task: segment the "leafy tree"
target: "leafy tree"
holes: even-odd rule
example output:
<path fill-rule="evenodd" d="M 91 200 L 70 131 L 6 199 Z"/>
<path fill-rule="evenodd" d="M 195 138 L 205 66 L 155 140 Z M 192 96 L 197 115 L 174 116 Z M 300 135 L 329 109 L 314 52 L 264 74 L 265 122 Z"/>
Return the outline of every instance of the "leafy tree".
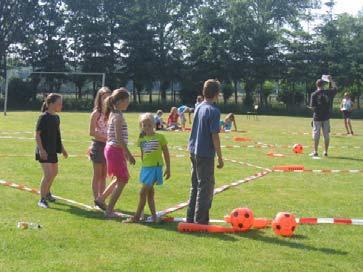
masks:
<path fill-rule="evenodd" d="M 7 54 L 10 45 L 20 42 L 24 39 L 24 35 L 28 32 L 29 26 L 34 20 L 36 14 L 34 11 L 38 3 L 38 0 L 2 0 L 0 3 L 0 70 L 3 70 L 3 77 L 6 78 L 7 74 Z"/>

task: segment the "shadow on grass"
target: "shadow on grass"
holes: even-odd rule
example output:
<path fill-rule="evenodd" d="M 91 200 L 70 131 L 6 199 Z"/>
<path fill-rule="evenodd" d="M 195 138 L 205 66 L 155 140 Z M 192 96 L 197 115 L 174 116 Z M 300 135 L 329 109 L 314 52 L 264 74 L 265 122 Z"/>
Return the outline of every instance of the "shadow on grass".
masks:
<path fill-rule="evenodd" d="M 348 252 L 331 248 L 320 248 L 293 241 L 296 240 L 306 239 L 306 237 L 302 235 L 295 235 L 291 238 L 274 237 L 264 236 L 264 232 L 257 230 L 252 230 L 247 233 L 243 236 L 249 239 L 260 241 L 276 245 L 284 246 L 296 249 L 306 250 L 319 252 L 330 255 L 346 255 L 349 253 Z"/>
<path fill-rule="evenodd" d="M 198 239 L 199 238 L 203 239 L 208 238 L 218 239 L 231 242 L 238 242 L 239 238 L 234 235 L 229 233 L 201 233 L 195 232 L 193 233 L 180 233 L 180 235 L 184 235 L 193 236 L 193 237 Z M 160 230 L 164 230 L 168 231 L 177 232 L 177 227 L 178 223 L 174 222 L 163 222 L 159 223 L 139 223 L 144 226 L 149 227 L 153 229 Z"/>
<path fill-rule="evenodd" d="M 346 160 L 356 161 L 363 162 L 363 159 L 355 158 L 351 157 L 337 156 L 330 156 L 329 158 L 333 159 Z"/>
<path fill-rule="evenodd" d="M 265 232 L 257 229 L 253 229 L 245 233 L 230 233 L 226 234 L 220 233 L 185 233 L 182 235 L 190 235 L 197 238 L 218 238 L 222 240 L 237 242 L 240 241 L 241 238 L 259 241 L 270 244 L 288 247 L 295 249 L 312 251 L 319 252 L 330 255 L 347 255 L 348 252 L 340 250 L 329 248 L 320 248 L 308 245 L 295 241 L 296 240 L 303 240 L 307 238 L 306 236 L 302 235 L 295 235 L 291 238 L 274 237 L 264 236 Z M 155 229 L 159 229 L 177 232 L 177 223 L 162 223 L 160 224 L 144 224 L 144 225 Z"/>
<path fill-rule="evenodd" d="M 231 242 L 238 242 L 241 238 L 254 240 L 276 245 L 288 247 L 296 249 L 314 251 L 332 255 L 347 255 L 347 252 L 330 248 L 320 248 L 311 246 L 294 241 L 297 240 L 302 240 L 306 239 L 306 236 L 297 234 L 291 238 L 271 237 L 264 235 L 264 231 L 253 229 L 245 233 L 201 233 L 197 232 L 191 233 L 184 233 L 179 235 L 187 235 L 192 236 L 197 239 L 213 238 Z M 100 211 L 89 211 L 64 203 L 58 201 L 51 206 L 51 208 L 58 211 L 70 213 L 85 218 L 101 220 L 108 220 L 122 222 L 122 218 L 110 219 L 105 219 L 104 214 Z M 157 224 L 149 223 L 139 223 L 144 226 L 159 230 L 177 232 L 177 223 L 173 222 L 162 222 Z M 118 211 L 127 214 L 133 214 L 132 212 L 126 211 Z M 62 208 L 58 208 L 57 206 L 67 207 L 69 209 Z"/>
<path fill-rule="evenodd" d="M 102 220 L 115 221 L 121 222 L 123 218 L 113 218 L 109 219 L 105 217 L 104 213 L 102 211 L 86 210 L 76 206 L 58 201 L 57 201 L 50 206 L 51 209 L 63 212 L 65 212 L 81 217 L 92 219 Z M 115 211 L 120 212 L 126 214 L 133 214 L 133 212 L 121 210 L 117 210 Z M 61 206 L 65 208 L 59 208 L 56 206 Z"/>

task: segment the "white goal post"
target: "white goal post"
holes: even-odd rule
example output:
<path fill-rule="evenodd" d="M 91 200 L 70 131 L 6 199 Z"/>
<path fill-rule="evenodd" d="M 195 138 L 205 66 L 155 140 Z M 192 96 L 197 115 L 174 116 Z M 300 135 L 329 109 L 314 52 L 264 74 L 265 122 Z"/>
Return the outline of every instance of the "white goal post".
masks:
<path fill-rule="evenodd" d="M 102 73 L 86 72 L 31 72 L 30 75 L 33 74 L 53 74 L 72 75 L 95 75 L 102 76 L 102 86 L 105 86 L 106 73 Z M 5 89 L 4 108 L 4 116 L 8 115 L 7 114 L 8 95 L 9 76 L 7 76 L 5 80 Z"/>

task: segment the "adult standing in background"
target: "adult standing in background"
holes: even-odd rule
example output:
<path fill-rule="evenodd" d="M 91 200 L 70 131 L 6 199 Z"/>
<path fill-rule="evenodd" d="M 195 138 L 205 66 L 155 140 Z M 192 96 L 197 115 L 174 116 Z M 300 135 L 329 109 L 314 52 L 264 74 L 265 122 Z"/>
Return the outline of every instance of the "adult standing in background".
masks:
<path fill-rule="evenodd" d="M 314 157 L 318 157 L 318 149 L 320 137 L 320 131 L 324 132 L 323 133 L 324 141 L 324 156 L 328 156 L 328 152 L 330 140 L 330 118 L 334 96 L 337 94 L 337 86 L 330 75 L 325 78 L 329 85 L 327 90 L 325 88 L 326 82 L 322 79 L 317 79 L 316 84 L 317 90 L 313 93 L 311 97 L 310 106 L 313 111 L 313 131 L 314 149 L 310 156 Z"/>

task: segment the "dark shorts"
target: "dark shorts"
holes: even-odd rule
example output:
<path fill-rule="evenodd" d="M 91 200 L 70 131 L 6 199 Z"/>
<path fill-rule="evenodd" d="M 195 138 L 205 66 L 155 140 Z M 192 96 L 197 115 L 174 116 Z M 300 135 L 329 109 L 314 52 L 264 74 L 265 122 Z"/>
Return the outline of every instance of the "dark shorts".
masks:
<path fill-rule="evenodd" d="M 104 149 L 106 144 L 103 142 L 93 140 L 89 150 L 89 156 L 91 161 L 95 163 L 99 163 L 106 164 L 106 160 L 104 154 Z"/>
<path fill-rule="evenodd" d="M 42 160 L 40 157 L 39 153 L 36 153 L 35 157 L 37 161 L 39 161 L 41 163 L 58 163 L 58 159 L 57 154 L 48 154 L 47 160 Z"/>
<path fill-rule="evenodd" d="M 345 110 L 343 111 L 342 111 L 344 119 L 350 119 L 351 117 L 351 112 L 346 110 Z"/>

